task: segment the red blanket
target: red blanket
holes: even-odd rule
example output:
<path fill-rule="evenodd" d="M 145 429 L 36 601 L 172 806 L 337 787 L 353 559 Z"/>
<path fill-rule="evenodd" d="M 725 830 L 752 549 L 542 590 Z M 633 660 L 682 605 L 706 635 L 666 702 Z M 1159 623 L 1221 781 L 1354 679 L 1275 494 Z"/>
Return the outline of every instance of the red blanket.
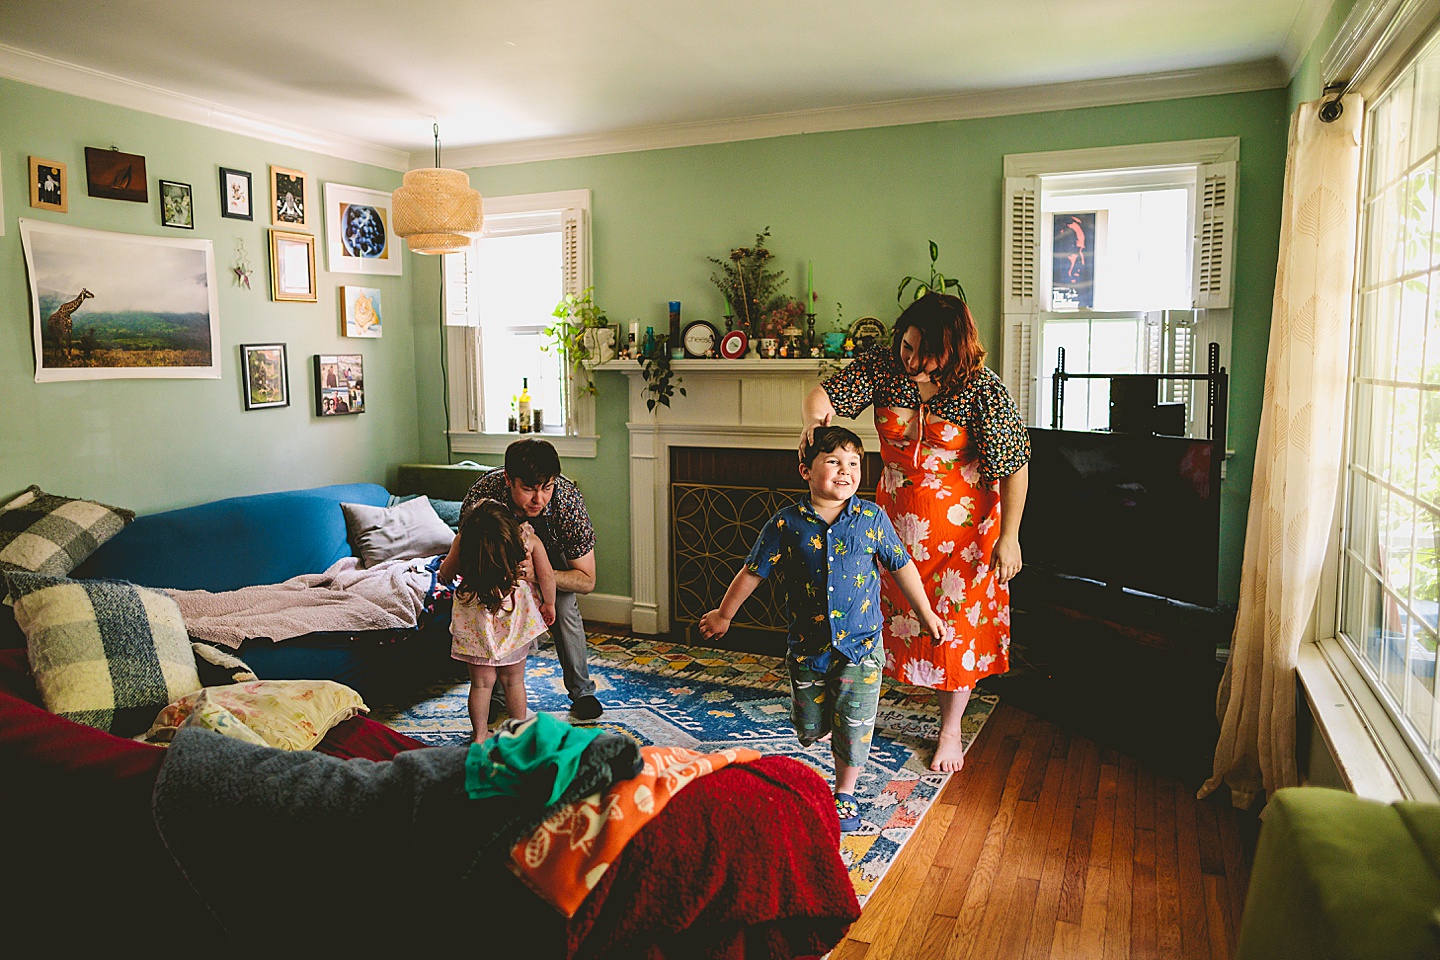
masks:
<path fill-rule="evenodd" d="M 568 957 L 576 959 L 635 957 L 647 960 L 732 960 L 760 957 L 779 959 L 820 956 L 836 945 L 861 911 L 839 851 L 839 830 L 832 797 L 824 780 L 795 759 L 772 756 L 722 769 L 698 780 L 674 796 L 664 810 L 632 839 L 619 862 L 608 871 L 568 925 Z M 628 904 L 628 910 L 615 910 L 616 903 Z"/>

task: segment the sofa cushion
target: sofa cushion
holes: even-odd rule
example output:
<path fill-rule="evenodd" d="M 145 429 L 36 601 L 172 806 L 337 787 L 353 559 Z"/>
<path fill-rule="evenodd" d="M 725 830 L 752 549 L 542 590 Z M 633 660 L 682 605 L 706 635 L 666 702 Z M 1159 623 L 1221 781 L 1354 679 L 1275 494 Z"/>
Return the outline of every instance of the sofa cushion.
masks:
<path fill-rule="evenodd" d="M 63 576 L 69 573 L 101 545 L 118 533 L 136 517 L 133 511 L 93 501 L 48 494 L 32 484 L 23 492 L 0 507 L 0 571 L 28 571 Z"/>
<path fill-rule="evenodd" d="M 194 656 L 178 605 L 166 594 L 118 581 L 79 581 L 31 573 L 12 572 L 5 575 L 15 606 L 15 618 L 26 636 L 29 661 L 42 700 L 48 711 L 77 722 L 126 737 L 145 731 L 163 706 L 200 688 Z"/>
<path fill-rule="evenodd" d="M 226 591 L 254 585 L 279 583 L 301 574 L 320 573 L 351 553 L 340 501 L 384 506 L 390 493 L 378 484 L 347 484 L 232 498 L 140 517 L 73 572 L 76 577 L 124 580 L 150 587 Z"/>
<path fill-rule="evenodd" d="M 341 503 L 350 542 L 364 567 L 370 567 L 388 560 L 444 555 L 449 549 L 456 533 L 441 519 L 427 497 L 421 496 L 390 507 L 381 507 L 352 503 Z"/>

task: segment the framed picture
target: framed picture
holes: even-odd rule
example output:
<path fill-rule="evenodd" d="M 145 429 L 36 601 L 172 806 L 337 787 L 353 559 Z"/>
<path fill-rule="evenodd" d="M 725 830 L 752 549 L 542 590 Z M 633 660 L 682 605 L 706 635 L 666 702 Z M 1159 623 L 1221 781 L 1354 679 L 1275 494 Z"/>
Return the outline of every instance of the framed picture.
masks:
<path fill-rule="evenodd" d="M 288 386 L 288 368 L 286 346 L 283 342 L 264 344 L 244 344 L 240 345 L 242 378 L 244 389 L 244 410 L 289 406 L 290 401 Z"/>
<path fill-rule="evenodd" d="M 1094 306 L 1094 284 L 1098 235 L 1098 212 L 1068 212 L 1051 214 L 1051 249 L 1052 255 L 1051 310 L 1090 308 Z"/>
<path fill-rule="evenodd" d="M 316 415 L 324 417 L 364 413 L 365 408 L 363 372 L 363 357 L 358 354 L 314 355 Z"/>
<path fill-rule="evenodd" d="M 391 195 L 385 192 L 327 182 L 324 186 L 326 235 L 329 269 L 334 272 L 392 275 L 402 275 L 402 264 L 399 247 L 391 231 Z"/>
<path fill-rule="evenodd" d="M 205 239 L 127 235 L 21 218 L 19 224 L 29 283 L 37 382 L 118 378 L 220 378 L 218 294 L 212 241 Z"/>
<path fill-rule="evenodd" d="M 68 211 L 68 191 L 67 168 L 64 163 L 31 156 L 29 160 L 29 173 L 30 205 L 35 208 L 50 210 L 63 213 Z"/>
<path fill-rule="evenodd" d="M 249 172 L 220 167 L 221 213 L 223 217 L 248 220 L 253 220 L 252 190 L 252 178 Z"/>
<path fill-rule="evenodd" d="M 274 301 L 317 302 L 317 293 L 315 263 L 315 241 L 313 235 L 270 229 L 271 296 Z"/>
<path fill-rule="evenodd" d="M 148 183 L 144 156 L 125 153 L 112 149 L 85 147 L 88 192 L 89 196 L 144 203 L 148 202 Z"/>
<path fill-rule="evenodd" d="M 188 229 L 194 229 L 192 194 L 191 184 L 163 180 L 159 180 L 161 203 L 161 221 L 163 226 Z"/>
<path fill-rule="evenodd" d="M 307 175 L 302 172 L 272 165 L 269 169 L 271 184 L 271 221 L 274 226 L 308 228 L 309 179 Z"/>
<path fill-rule="evenodd" d="M 353 286 L 340 286 L 340 296 L 344 335 L 348 337 L 371 338 L 381 338 L 382 332 L 381 290 L 376 288 Z"/>

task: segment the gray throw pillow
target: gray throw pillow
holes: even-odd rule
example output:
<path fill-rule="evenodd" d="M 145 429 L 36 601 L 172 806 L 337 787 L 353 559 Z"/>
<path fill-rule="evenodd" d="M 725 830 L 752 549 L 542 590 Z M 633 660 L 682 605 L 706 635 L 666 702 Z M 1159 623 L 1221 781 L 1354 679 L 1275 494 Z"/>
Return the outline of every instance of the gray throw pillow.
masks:
<path fill-rule="evenodd" d="M 427 497 L 418 497 L 390 508 L 350 503 L 340 503 L 346 522 L 349 540 L 362 565 L 367 568 L 387 560 L 443 555 L 448 551 L 455 534 L 440 518 Z"/>

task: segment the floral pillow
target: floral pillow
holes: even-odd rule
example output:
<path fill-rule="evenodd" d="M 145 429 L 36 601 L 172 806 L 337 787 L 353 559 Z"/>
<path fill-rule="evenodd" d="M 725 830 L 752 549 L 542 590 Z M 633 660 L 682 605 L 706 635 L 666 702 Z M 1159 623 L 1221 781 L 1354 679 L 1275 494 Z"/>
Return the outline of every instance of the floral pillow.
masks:
<path fill-rule="evenodd" d="M 162 709 L 151 726 L 139 739 L 154 743 L 168 743 L 182 726 L 197 726 L 252 743 L 293 751 L 313 749 L 336 724 L 369 710 L 356 690 L 330 680 L 254 680 L 246 682 L 205 688 L 177 700 Z"/>

